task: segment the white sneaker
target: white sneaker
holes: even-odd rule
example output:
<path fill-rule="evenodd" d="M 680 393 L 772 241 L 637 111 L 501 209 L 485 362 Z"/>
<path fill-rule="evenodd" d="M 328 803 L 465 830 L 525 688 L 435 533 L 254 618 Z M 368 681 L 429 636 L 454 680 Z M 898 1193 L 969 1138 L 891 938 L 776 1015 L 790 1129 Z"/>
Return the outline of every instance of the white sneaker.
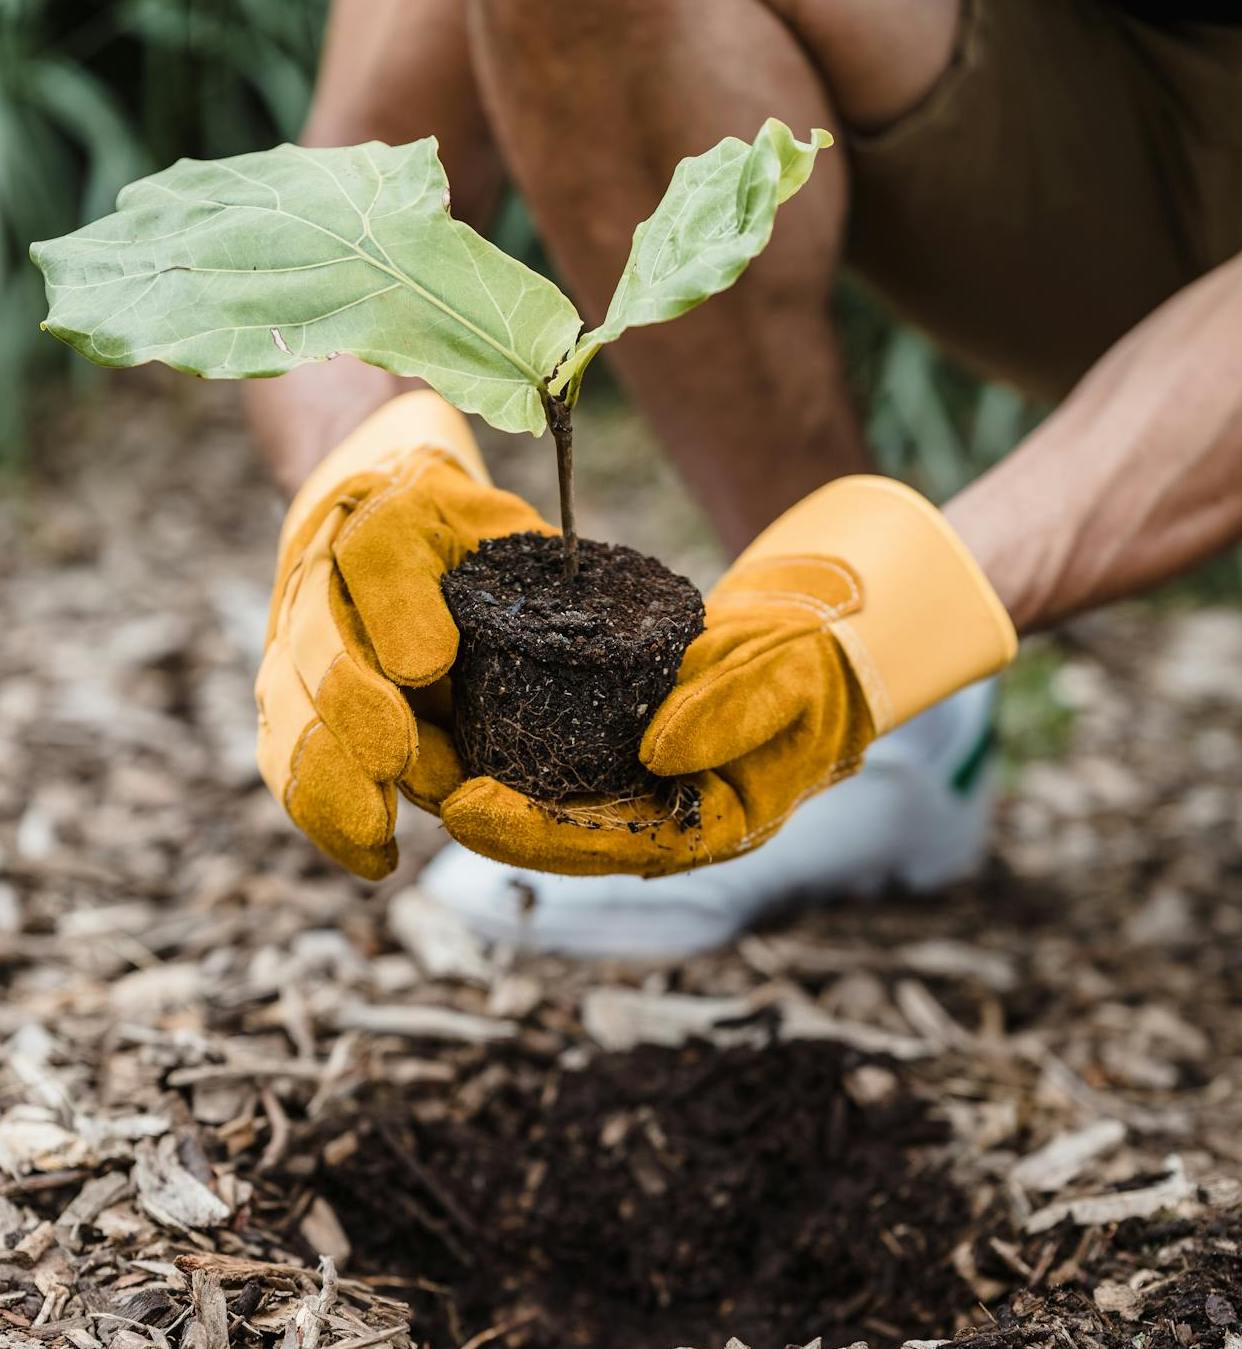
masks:
<path fill-rule="evenodd" d="M 424 869 L 417 884 L 427 897 L 458 913 L 482 937 L 526 948 L 589 956 L 677 957 L 724 944 L 772 909 L 795 898 L 820 899 L 843 894 L 872 893 L 894 882 L 916 891 L 930 891 L 971 874 L 982 860 L 991 821 L 995 792 L 993 717 L 994 679 L 969 686 L 873 744 L 859 774 L 805 802 L 773 838 L 750 854 L 694 871 L 650 880 L 631 876 L 567 877 L 506 866 L 449 843 Z"/>

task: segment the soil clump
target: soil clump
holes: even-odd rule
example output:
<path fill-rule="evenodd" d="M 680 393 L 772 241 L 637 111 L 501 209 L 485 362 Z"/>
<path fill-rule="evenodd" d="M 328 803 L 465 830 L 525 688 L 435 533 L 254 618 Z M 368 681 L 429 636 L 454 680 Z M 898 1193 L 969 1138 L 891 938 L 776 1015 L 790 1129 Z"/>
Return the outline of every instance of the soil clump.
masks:
<path fill-rule="evenodd" d="M 563 574 L 563 544 L 558 536 L 524 533 L 486 541 L 442 580 L 443 592 L 462 636 L 453 676 L 456 742 L 471 774 L 490 776 L 537 799 L 553 801 L 584 793 L 624 796 L 650 791 L 653 780 L 638 760 L 639 745 L 649 720 L 673 686 L 685 648 L 703 629 L 703 602 L 695 586 L 654 559 L 626 547 L 581 539 L 579 575 L 569 581 Z"/>

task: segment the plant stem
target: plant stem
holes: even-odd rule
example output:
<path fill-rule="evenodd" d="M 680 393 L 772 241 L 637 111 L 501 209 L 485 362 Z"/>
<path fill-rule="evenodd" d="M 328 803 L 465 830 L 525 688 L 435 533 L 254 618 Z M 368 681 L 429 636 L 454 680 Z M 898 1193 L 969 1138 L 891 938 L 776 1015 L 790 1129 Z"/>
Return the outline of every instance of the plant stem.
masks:
<path fill-rule="evenodd" d="M 556 447 L 562 531 L 564 548 L 564 574 L 566 581 L 577 577 L 579 563 L 574 501 L 572 415 L 569 404 L 560 397 L 546 393 L 542 397 L 546 416 Z"/>

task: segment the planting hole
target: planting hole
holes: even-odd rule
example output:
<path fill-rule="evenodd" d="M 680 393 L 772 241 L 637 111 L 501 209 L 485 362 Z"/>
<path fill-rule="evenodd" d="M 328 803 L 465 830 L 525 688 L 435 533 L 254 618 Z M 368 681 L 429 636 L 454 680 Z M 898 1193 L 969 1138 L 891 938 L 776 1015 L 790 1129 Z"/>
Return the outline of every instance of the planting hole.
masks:
<path fill-rule="evenodd" d="M 355 1263 L 371 1275 L 396 1279 L 396 1295 L 412 1300 L 421 1337 L 450 1345 L 516 1316 L 532 1318 L 507 1343 L 543 1347 L 721 1346 L 731 1334 L 754 1346 L 783 1345 L 814 1330 L 832 1345 L 866 1337 L 874 1345 L 950 1330 L 973 1296 L 949 1263 L 972 1220 L 969 1199 L 950 1182 L 941 1159 L 946 1130 L 889 1068 L 829 1044 L 804 1042 L 723 1050 L 699 1043 L 675 1050 L 649 1046 L 599 1058 L 580 1071 L 548 1066 L 518 1051 L 493 1051 L 452 1106 L 416 1092 L 375 1094 L 348 1121 L 359 1143 L 338 1166 L 321 1160 L 314 1183 L 340 1216 L 355 1247 Z M 317 1155 L 332 1157 L 344 1123 L 321 1123 Z"/>

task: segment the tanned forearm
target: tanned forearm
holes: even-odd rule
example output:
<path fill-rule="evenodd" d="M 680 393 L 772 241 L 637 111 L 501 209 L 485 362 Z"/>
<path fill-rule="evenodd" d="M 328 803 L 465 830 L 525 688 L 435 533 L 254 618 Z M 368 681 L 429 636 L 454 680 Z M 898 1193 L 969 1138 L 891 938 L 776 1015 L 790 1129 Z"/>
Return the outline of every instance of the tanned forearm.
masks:
<path fill-rule="evenodd" d="M 945 512 L 980 562 L 1021 632 L 1039 629 L 1076 612 L 1141 591 L 1175 575 L 1242 536 L 1242 258 L 1238 256 L 1172 297 L 1106 354 L 1060 407 L 1016 452 L 949 503 Z"/>

